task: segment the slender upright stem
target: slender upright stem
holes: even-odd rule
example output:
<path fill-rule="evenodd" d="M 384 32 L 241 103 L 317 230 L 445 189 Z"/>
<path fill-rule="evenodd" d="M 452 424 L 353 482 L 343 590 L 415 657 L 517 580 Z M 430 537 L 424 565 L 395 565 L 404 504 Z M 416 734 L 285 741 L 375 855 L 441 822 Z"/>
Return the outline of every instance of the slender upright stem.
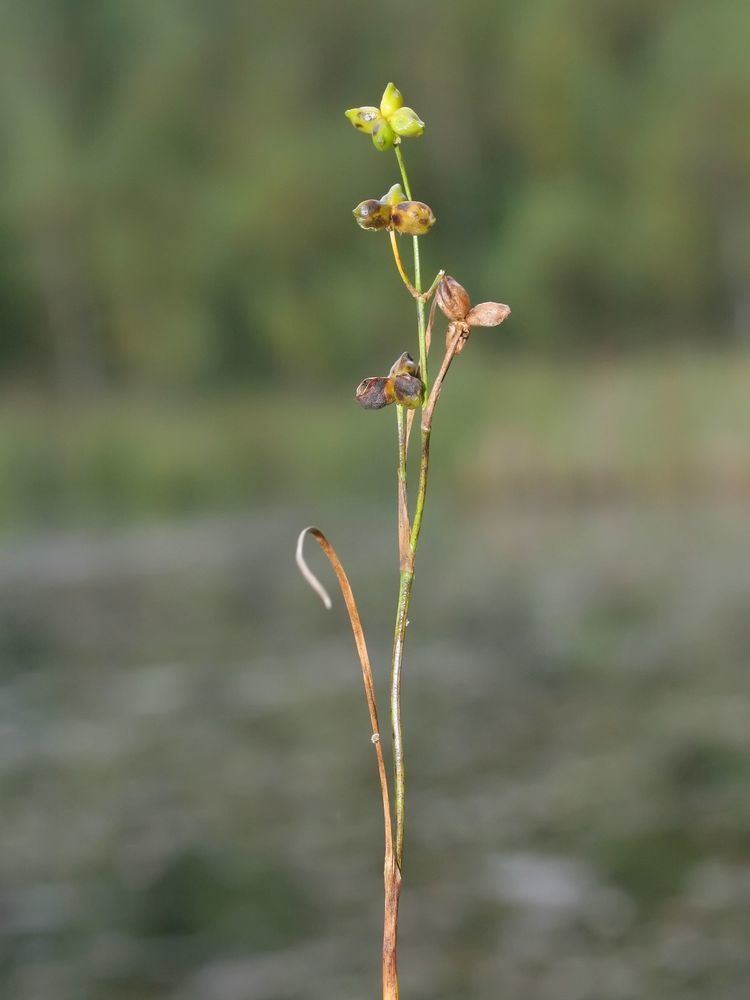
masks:
<path fill-rule="evenodd" d="M 395 860 L 400 871 L 403 857 L 405 802 L 405 775 L 400 696 L 407 614 L 413 579 L 414 552 L 410 536 L 404 534 L 404 522 L 400 510 L 399 525 L 400 553 L 400 580 L 392 657 L 391 686 L 391 712 L 393 743 L 394 776 Z M 427 388 L 427 354 L 426 347 L 424 302 L 421 298 L 421 275 L 418 238 L 414 237 L 413 242 L 415 277 L 413 289 L 417 292 L 417 310 L 420 365 L 420 377 Z M 400 147 L 396 144 L 395 151 L 407 197 L 411 200 L 411 189 Z M 402 426 L 399 422 L 399 443 L 401 449 L 401 436 Z M 405 435 L 403 452 L 405 464 Z M 405 529 L 408 534 L 408 518 Z M 393 251 L 397 255 L 397 246 Z"/>
<path fill-rule="evenodd" d="M 391 687 L 391 712 L 394 768 L 394 836 L 392 861 L 386 850 L 385 883 L 385 916 L 383 946 L 383 1000 L 398 1000 L 397 942 L 398 930 L 398 908 L 403 860 L 405 815 L 405 770 L 401 712 L 401 688 L 405 639 L 414 573 L 414 564 L 425 503 L 429 465 L 429 450 L 431 414 L 450 361 L 444 362 L 432 392 L 428 393 L 428 377 L 427 366 L 429 334 L 425 320 L 425 302 L 437 288 L 444 273 L 440 271 L 427 294 L 422 294 L 418 237 L 413 238 L 415 279 L 413 286 L 405 274 L 395 235 L 391 232 L 391 242 L 397 267 L 407 289 L 416 297 L 421 378 L 424 384 L 425 402 L 422 415 L 422 445 L 418 494 L 414 525 L 409 524 L 406 466 L 406 456 L 411 419 L 405 421 L 402 407 L 397 407 L 398 451 L 398 515 L 400 576 L 392 656 Z M 395 149 L 407 198 L 412 197 L 403 157 L 398 144 Z M 434 315 L 434 302 L 430 317 L 430 331 Z"/>
<path fill-rule="evenodd" d="M 421 299 L 426 303 L 431 297 L 436 290 L 445 273 L 442 269 L 439 271 L 427 291 L 419 293 L 411 283 L 405 271 L 398 246 L 397 237 L 395 231 L 391 228 L 389 235 L 393 254 L 397 269 L 402 280 L 406 288 L 415 299 Z M 427 354 L 429 349 L 427 345 Z"/>
<path fill-rule="evenodd" d="M 410 540 L 410 548 L 415 555 L 418 544 L 426 498 L 429 470 L 430 442 L 433 412 L 441 391 L 444 379 L 455 355 L 461 338 L 461 330 L 457 328 L 448 343 L 441 366 L 427 401 L 422 411 L 421 432 L 422 447 L 421 452 L 419 480 L 415 510 Z"/>
<path fill-rule="evenodd" d="M 395 232 L 392 228 L 389 232 L 390 240 L 393 254 L 397 269 L 406 288 L 415 299 L 418 299 L 420 294 L 411 283 L 405 271 L 398 246 L 397 237 Z"/>
<path fill-rule="evenodd" d="M 403 406 L 396 406 L 397 417 L 398 458 L 397 477 L 398 527 L 399 562 L 400 570 L 409 569 L 411 564 L 410 553 L 410 530 L 408 510 L 407 477 L 406 457 L 407 453 L 407 430 Z"/>
<path fill-rule="evenodd" d="M 391 713 L 393 744 L 394 771 L 395 859 L 400 871 L 402 865 L 404 837 L 405 802 L 405 769 L 401 717 L 401 686 L 405 633 L 408 622 L 407 617 L 413 579 L 413 569 L 401 570 L 394 637 L 391 682 Z"/>
<path fill-rule="evenodd" d="M 425 386 L 425 392 L 427 392 L 428 382 L 427 354 L 425 340 L 425 305 L 423 299 L 417 298 L 418 333 L 419 337 L 420 365 L 420 376 Z M 419 295 L 421 292 L 421 271 L 419 247 L 419 238 L 414 235 L 413 240 L 414 270 L 415 274 L 414 287 Z M 405 165 L 399 143 L 394 147 L 402 178 L 404 190 L 408 199 L 412 201 L 412 194 Z"/>

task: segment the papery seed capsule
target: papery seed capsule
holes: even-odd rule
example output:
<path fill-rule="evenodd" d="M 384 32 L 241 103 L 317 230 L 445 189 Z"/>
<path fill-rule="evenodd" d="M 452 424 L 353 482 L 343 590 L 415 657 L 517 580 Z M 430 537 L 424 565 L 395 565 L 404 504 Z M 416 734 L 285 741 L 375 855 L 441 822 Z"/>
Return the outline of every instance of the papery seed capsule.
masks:
<path fill-rule="evenodd" d="M 391 367 L 389 374 L 391 376 L 404 375 L 417 376 L 419 368 L 418 364 L 408 352 L 404 352 Z"/>
<path fill-rule="evenodd" d="M 398 204 L 392 209 L 391 220 L 394 229 L 403 234 L 416 236 L 425 235 L 434 224 L 436 219 L 430 207 L 422 202 L 406 201 Z"/>
<path fill-rule="evenodd" d="M 436 294 L 437 305 L 449 320 L 464 320 L 471 307 L 469 296 L 464 287 L 455 279 L 451 276 L 445 275 L 439 284 Z"/>
<path fill-rule="evenodd" d="M 380 118 L 374 125 L 372 132 L 372 139 L 373 143 L 378 150 L 385 151 L 391 148 L 394 143 L 395 135 L 389 124 L 384 118 Z"/>
<path fill-rule="evenodd" d="M 402 107 L 389 116 L 389 123 L 396 134 L 403 137 L 415 137 L 420 136 L 424 133 L 425 127 L 425 123 L 419 117 L 413 109 L 406 107 Z"/>
<path fill-rule="evenodd" d="M 396 183 L 389 190 L 380 200 L 382 203 L 394 206 L 406 200 L 406 197 L 400 184 Z"/>
<path fill-rule="evenodd" d="M 424 390 L 424 385 L 420 379 L 411 375 L 401 374 L 403 375 L 396 375 L 393 379 L 393 388 L 395 399 L 397 403 L 410 409 L 415 409 L 422 405 Z"/>
<path fill-rule="evenodd" d="M 482 302 L 473 307 L 467 315 L 466 320 L 471 326 L 492 327 L 499 325 L 509 316 L 511 312 L 510 307 L 503 303 L 491 302 Z"/>
<path fill-rule="evenodd" d="M 393 83 L 389 82 L 386 87 L 380 103 L 380 110 L 383 116 L 389 117 L 401 108 L 404 102 L 403 96 Z"/>
<path fill-rule="evenodd" d="M 362 408 L 375 410 L 383 408 L 394 401 L 395 397 L 394 389 L 391 378 L 386 377 L 371 377 L 363 380 L 358 386 L 355 392 L 355 399 Z"/>
<path fill-rule="evenodd" d="M 357 205 L 353 211 L 354 218 L 359 226 L 364 229 L 371 230 L 381 230 L 386 228 L 390 225 L 391 207 L 375 199 L 370 199 L 364 201 Z"/>
<path fill-rule="evenodd" d="M 345 115 L 356 128 L 368 134 L 371 134 L 375 125 L 382 117 L 379 108 L 368 106 L 346 110 Z"/>

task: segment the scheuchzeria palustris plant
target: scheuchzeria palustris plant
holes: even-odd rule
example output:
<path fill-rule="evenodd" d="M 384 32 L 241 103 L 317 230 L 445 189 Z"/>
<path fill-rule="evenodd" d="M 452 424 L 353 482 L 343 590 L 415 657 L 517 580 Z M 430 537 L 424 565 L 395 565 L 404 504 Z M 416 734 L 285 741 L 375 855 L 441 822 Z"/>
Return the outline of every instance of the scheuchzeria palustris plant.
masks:
<path fill-rule="evenodd" d="M 353 127 L 370 136 L 377 151 L 394 150 L 402 181 L 393 185 L 383 197 L 365 199 L 352 212 L 361 229 L 387 232 L 395 263 L 403 284 L 416 301 L 418 361 L 407 351 L 400 355 L 387 374 L 365 378 L 356 389 L 355 399 L 363 409 L 376 410 L 395 403 L 396 411 L 398 462 L 397 473 L 398 548 L 400 576 L 391 666 L 390 699 L 393 761 L 393 801 L 390 796 L 388 774 L 382 749 L 373 676 L 360 617 L 347 576 L 331 544 L 318 528 L 308 526 L 299 536 L 296 555 L 299 569 L 329 609 L 331 605 L 329 595 L 304 561 L 303 544 L 306 535 L 312 535 L 324 551 L 336 574 L 349 616 L 362 671 L 380 783 L 385 832 L 385 904 L 382 961 L 382 1000 L 397 1000 L 399 993 L 397 965 L 398 916 L 404 843 L 405 779 L 400 697 L 407 618 L 428 483 L 431 433 L 434 412 L 449 368 L 455 356 L 463 350 L 473 327 L 496 327 L 511 314 L 508 305 L 485 301 L 472 307 L 468 293 L 458 281 L 440 270 L 426 291 L 422 291 L 419 239 L 430 231 L 436 220 L 431 207 L 413 198 L 401 148 L 402 138 L 422 136 L 426 125 L 411 108 L 405 107 L 402 95 L 393 83 L 387 85 L 379 107 L 365 106 L 345 112 Z M 407 454 L 415 411 L 421 410 L 421 446 L 419 478 L 412 515 L 407 491 Z M 437 306 L 448 320 L 443 359 L 431 385 L 427 366 Z M 398 235 L 412 236 L 414 273 L 413 283 L 405 272 L 398 245 Z M 432 297 L 432 304 L 427 318 L 425 305 Z"/>

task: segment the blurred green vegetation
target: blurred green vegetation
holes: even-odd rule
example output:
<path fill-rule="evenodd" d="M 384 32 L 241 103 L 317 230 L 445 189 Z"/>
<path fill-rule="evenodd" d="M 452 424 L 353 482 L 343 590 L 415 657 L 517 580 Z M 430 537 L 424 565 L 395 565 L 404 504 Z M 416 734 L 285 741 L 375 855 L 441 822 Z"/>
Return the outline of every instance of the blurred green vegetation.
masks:
<path fill-rule="evenodd" d="M 359 410 L 348 393 L 325 394 L 314 385 L 302 401 L 292 390 L 221 393 L 188 402 L 127 395 L 60 403 L 14 396 L 0 408 L 0 521 L 3 530 L 107 526 L 145 518 L 195 515 L 207 510 L 230 512 L 304 499 L 311 509 L 345 498 L 374 506 L 393 503 L 394 432 L 389 418 Z M 433 489 L 473 506 L 532 500 L 540 503 L 702 499 L 719 501 L 750 496 L 750 423 L 746 418 L 750 357 L 691 354 L 658 359 L 573 362 L 507 358 L 489 368 L 478 341 L 491 331 L 479 332 L 476 345 L 457 361 L 437 419 Z"/>
<path fill-rule="evenodd" d="M 357 232 L 348 212 L 361 198 L 380 195 L 397 176 L 394 156 L 377 153 L 349 127 L 341 112 L 351 105 L 376 102 L 387 79 L 394 78 L 429 125 L 424 138 L 405 147 L 417 195 L 433 205 L 440 223 L 424 244 L 427 269 L 444 266 L 467 282 L 476 298 L 497 297 L 514 305 L 514 318 L 491 342 L 567 352 L 585 347 L 610 350 L 671 341 L 740 342 L 748 336 L 750 309 L 750 137 L 740 124 L 750 118 L 749 6 L 732 0 L 607 0 L 593 5 L 573 0 L 354 4 L 160 0 L 9 0 L 0 7 L 0 311 L 3 330 L 0 369 L 5 382 L 39 383 L 72 398 L 96 391 L 150 386 L 178 391 L 232 384 L 342 378 L 353 385 L 378 362 L 412 344 L 412 309 L 391 267 L 385 237 Z"/>

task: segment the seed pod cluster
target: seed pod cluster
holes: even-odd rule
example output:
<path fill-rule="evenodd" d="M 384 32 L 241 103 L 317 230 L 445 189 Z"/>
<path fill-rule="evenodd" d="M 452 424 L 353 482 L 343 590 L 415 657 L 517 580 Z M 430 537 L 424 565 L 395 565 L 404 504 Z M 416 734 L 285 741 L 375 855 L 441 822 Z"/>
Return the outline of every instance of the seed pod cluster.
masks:
<path fill-rule="evenodd" d="M 394 402 L 410 409 L 417 409 L 423 402 L 424 386 L 418 375 L 418 365 L 406 351 L 397 360 L 391 368 L 388 375 L 366 378 L 358 386 L 355 393 L 355 399 L 363 409 L 380 409 Z"/>
<path fill-rule="evenodd" d="M 446 346 L 449 346 L 456 333 L 460 332 L 460 339 L 455 350 L 456 355 L 462 351 L 469 336 L 472 326 L 493 327 L 503 322 L 510 314 L 511 310 L 507 305 L 495 302 L 484 302 L 472 307 L 467 291 L 456 279 L 446 274 L 441 281 L 436 293 L 437 305 L 450 321 L 446 334 Z"/>
<path fill-rule="evenodd" d="M 380 199 L 368 199 L 358 204 L 353 211 L 354 219 L 361 228 L 375 231 L 390 229 L 405 235 L 420 236 L 428 232 L 435 223 L 436 219 L 430 207 L 422 202 L 406 200 L 400 185 L 395 185 Z"/>
<path fill-rule="evenodd" d="M 374 145 L 380 151 L 386 151 L 404 138 L 422 136 L 426 125 L 412 108 L 404 106 L 404 97 L 393 83 L 389 83 L 382 96 L 380 107 L 366 106 L 347 110 L 345 114 L 353 126 L 363 133 L 370 135 Z"/>

